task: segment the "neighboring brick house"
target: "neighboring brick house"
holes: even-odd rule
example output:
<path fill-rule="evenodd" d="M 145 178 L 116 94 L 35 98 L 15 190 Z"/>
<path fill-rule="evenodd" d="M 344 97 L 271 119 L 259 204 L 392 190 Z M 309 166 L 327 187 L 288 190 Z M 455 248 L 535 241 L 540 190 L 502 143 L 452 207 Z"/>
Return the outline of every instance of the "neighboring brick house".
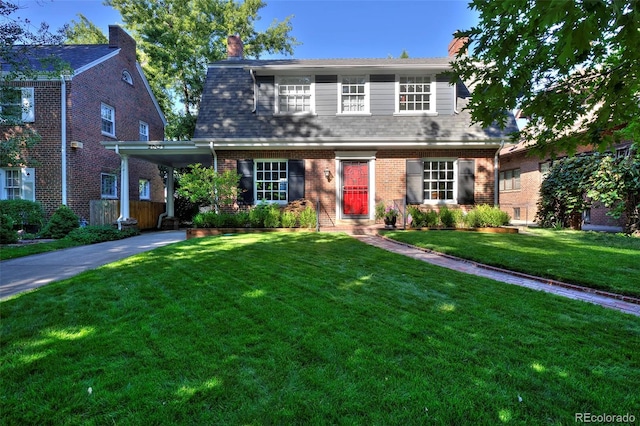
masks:
<path fill-rule="evenodd" d="M 304 198 L 320 204 L 320 225 L 324 227 L 373 221 L 375 203 L 397 201 L 436 207 L 443 204 L 465 208 L 481 203 L 493 204 L 496 197 L 496 154 L 507 133 L 516 129 L 514 119 L 507 131 L 472 125 L 469 112 L 463 110 L 470 94 L 465 86 L 452 84 L 446 72 L 451 70 L 451 57 L 414 59 L 249 60 L 244 58 L 242 42 L 236 35 L 228 38 L 228 58 L 209 65 L 194 136 L 189 142 L 128 143 L 119 145 L 120 152 L 177 167 L 198 162 L 215 167 L 218 171 L 233 170 L 241 174 L 242 205 L 254 205 L 263 201 L 285 203 Z M 116 149 L 112 142 L 107 148 Z"/>
<path fill-rule="evenodd" d="M 540 185 L 553 162 L 550 157 L 540 157 L 532 153 L 525 143 L 521 142 L 517 144 L 509 144 L 500 151 L 499 194 L 499 200 L 500 208 L 512 217 L 512 223 L 529 225 L 535 223 L 539 198 Z M 595 205 L 583 213 L 583 221 L 584 225 L 611 227 L 620 228 L 624 223 L 607 215 L 608 209 L 600 205 Z M 615 155 L 628 155 L 631 143 L 625 142 L 615 146 Z M 591 147 L 578 147 L 577 154 L 591 152 Z"/>
<path fill-rule="evenodd" d="M 102 140 L 155 140 L 164 138 L 165 118 L 136 59 L 136 42 L 118 26 L 109 26 L 109 43 L 96 45 L 35 46 L 27 48 L 27 58 L 35 69 L 40 69 L 40 59 L 51 57 L 59 58 L 71 68 L 71 75 L 57 76 L 42 72 L 37 80 L 21 80 L 10 83 L 20 90 L 22 104 L 28 107 L 22 112 L 23 125 L 33 127 L 42 137 L 31 153 L 38 163 L 32 169 L 16 165 L 0 168 L 0 199 L 21 198 L 40 202 L 49 216 L 61 205 L 68 205 L 80 218 L 90 219 L 90 200 L 117 199 L 121 191 L 120 173 L 121 159 L 119 154 L 103 149 Z M 164 186 L 157 165 L 132 158 L 129 165 L 129 191 L 131 199 L 164 202 Z"/>

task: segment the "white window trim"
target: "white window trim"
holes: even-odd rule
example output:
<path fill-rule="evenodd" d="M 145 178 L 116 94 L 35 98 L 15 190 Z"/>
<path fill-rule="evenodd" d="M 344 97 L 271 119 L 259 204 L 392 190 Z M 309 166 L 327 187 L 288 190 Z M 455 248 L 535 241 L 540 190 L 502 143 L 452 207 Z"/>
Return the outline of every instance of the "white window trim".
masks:
<path fill-rule="evenodd" d="M 139 121 L 139 139 L 142 141 L 149 141 L 149 124 L 143 121 Z M 145 126 L 146 130 L 146 134 L 144 134 L 140 131 L 142 128 L 142 126 Z M 143 139 L 142 137 L 143 135 L 146 136 L 146 139 Z"/>
<path fill-rule="evenodd" d="M 284 115 L 288 116 L 301 115 L 315 115 L 316 111 L 315 102 L 315 75 L 310 75 L 306 74 L 304 75 L 279 75 L 275 77 L 275 106 L 274 104 L 275 111 L 275 115 Z M 279 106 L 279 87 L 281 79 L 290 78 L 295 77 L 310 77 L 310 111 L 290 112 L 281 112 Z"/>
<path fill-rule="evenodd" d="M 338 75 L 337 91 L 338 91 L 337 107 L 337 111 L 336 115 L 341 116 L 356 116 L 371 115 L 370 110 L 370 78 L 369 74 L 344 74 L 342 75 Z M 365 81 L 364 86 L 364 97 L 365 107 L 364 111 L 359 112 L 357 111 L 342 112 L 342 100 L 343 92 L 342 94 L 343 78 L 346 77 L 364 77 Z"/>
<path fill-rule="evenodd" d="M 131 74 L 128 70 L 127 71 L 126 69 L 122 71 L 122 80 L 128 84 L 131 85 L 133 85 L 133 80 Z"/>
<path fill-rule="evenodd" d="M 118 177 L 116 174 L 108 173 L 101 173 L 100 185 L 101 195 L 101 199 L 117 199 L 118 197 Z M 114 185 L 113 183 L 114 194 L 105 194 L 103 191 L 103 180 L 105 176 L 110 176 L 114 178 Z"/>
<path fill-rule="evenodd" d="M 271 204 L 288 205 L 288 198 L 289 186 L 288 188 L 289 172 L 290 174 L 289 168 L 288 159 L 280 158 L 262 158 L 260 159 L 254 159 L 254 170 L 253 179 L 254 193 L 253 195 L 256 205 L 263 203 Z M 268 162 L 284 162 L 287 168 L 286 171 L 287 175 L 285 180 L 287 184 L 286 194 L 287 198 L 286 200 L 258 200 L 258 181 L 257 177 L 258 171 L 257 163 L 266 163 Z"/>
<path fill-rule="evenodd" d="M 395 84 L 394 95 L 395 109 L 394 116 L 438 116 L 436 104 L 437 95 L 436 92 L 436 76 L 432 74 L 395 74 Z M 400 111 L 400 103 L 399 99 L 400 89 L 400 77 L 430 77 L 430 109 L 427 111 Z"/>
<path fill-rule="evenodd" d="M 36 201 L 35 194 L 35 168 L 29 168 L 9 167 L 9 168 L 0 168 L 0 200 L 4 200 L 8 199 L 6 189 L 7 191 L 6 184 L 7 179 L 6 174 L 7 171 L 19 171 L 19 195 L 18 199 L 22 199 L 30 201 Z"/>
<path fill-rule="evenodd" d="M 101 121 L 101 131 L 102 135 L 113 137 L 115 138 L 116 132 L 116 131 L 115 108 L 107 104 L 103 103 L 101 103 L 100 115 Z M 102 120 L 104 119 L 102 115 L 102 109 L 106 107 L 111 110 L 112 114 L 112 120 L 111 120 L 113 131 L 112 133 L 109 133 L 103 130 L 102 129 Z"/>
<path fill-rule="evenodd" d="M 139 179 L 139 196 L 140 200 L 150 200 L 151 198 L 150 194 L 151 190 L 150 185 L 150 180 L 148 179 Z M 143 188 L 143 183 L 145 184 Z M 144 191 L 142 190 L 144 187 Z"/>
<path fill-rule="evenodd" d="M 21 114 L 19 119 L 21 123 L 35 123 L 35 91 L 33 87 L 15 87 L 16 93 L 19 89 L 20 95 L 19 103 L 9 104 L 10 105 L 20 106 Z M 3 109 L 0 105 L 0 111 Z"/>
<path fill-rule="evenodd" d="M 429 205 L 448 204 L 458 204 L 458 197 L 457 199 L 458 191 L 459 180 L 458 169 L 458 158 L 452 158 L 441 157 L 437 158 L 422 158 L 423 164 L 422 170 L 424 174 L 424 163 L 428 161 L 431 162 L 435 161 L 439 162 L 446 161 L 453 161 L 453 200 L 443 200 L 439 199 L 435 200 L 431 200 L 423 199 L 423 204 Z M 425 190 L 424 186 L 425 182 L 423 176 L 423 195 Z"/>
<path fill-rule="evenodd" d="M 22 122 L 27 123 L 31 123 L 35 122 L 35 95 L 33 87 L 21 87 L 21 96 L 22 118 Z"/>

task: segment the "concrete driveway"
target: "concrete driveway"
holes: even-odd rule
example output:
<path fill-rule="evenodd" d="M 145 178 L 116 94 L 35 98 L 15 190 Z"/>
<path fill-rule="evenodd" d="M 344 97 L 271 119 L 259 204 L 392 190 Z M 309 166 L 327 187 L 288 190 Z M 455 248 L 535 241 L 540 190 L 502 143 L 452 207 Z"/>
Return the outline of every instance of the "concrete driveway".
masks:
<path fill-rule="evenodd" d="M 13 259 L 0 262 L 0 301 L 19 293 L 31 290 L 52 282 L 68 278 L 87 270 L 95 268 L 130 256 L 186 239 L 186 231 L 178 231 L 163 231 L 144 233 L 140 235 L 120 240 L 77 247 Z"/>

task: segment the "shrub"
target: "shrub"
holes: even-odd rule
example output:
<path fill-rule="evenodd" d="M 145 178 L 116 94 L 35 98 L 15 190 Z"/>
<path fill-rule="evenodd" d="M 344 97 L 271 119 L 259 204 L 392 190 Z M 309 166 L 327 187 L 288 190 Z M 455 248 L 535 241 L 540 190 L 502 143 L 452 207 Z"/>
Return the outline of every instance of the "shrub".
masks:
<path fill-rule="evenodd" d="M 265 227 L 265 221 L 269 213 L 269 206 L 266 202 L 262 202 L 254 207 L 249 211 L 249 218 L 250 226 L 256 228 L 261 228 Z"/>
<path fill-rule="evenodd" d="M 242 211 L 237 213 L 234 216 L 234 221 L 235 227 L 241 228 L 250 226 L 250 223 L 249 212 L 246 212 Z"/>
<path fill-rule="evenodd" d="M 74 229 L 79 227 L 79 221 L 78 217 L 69 207 L 62 205 L 54 212 L 51 218 L 42 231 L 42 236 L 48 238 L 60 239 L 66 236 Z"/>
<path fill-rule="evenodd" d="M 237 226 L 237 222 L 236 215 L 231 213 L 227 213 L 223 212 L 217 213 L 213 211 L 206 212 L 202 212 L 195 215 L 193 219 L 193 225 L 198 228 L 212 228 L 235 227 Z"/>
<path fill-rule="evenodd" d="M 6 214 L 0 214 L 0 244 L 12 244 L 18 242 L 18 236 L 17 232 L 13 229 L 14 223 L 12 217 Z"/>
<path fill-rule="evenodd" d="M 483 227 L 497 227 L 509 224 L 510 220 L 510 216 L 505 212 L 501 211 L 499 208 L 486 205 L 477 205 L 473 210 L 469 211 L 464 218 L 464 222 L 466 226 L 474 228 Z"/>
<path fill-rule="evenodd" d="M 91 244 L 122 239 L 139 234 L 138 229 L 133 229 L 119 230 L 107 225 L 102 226 L 88 226 L 74 229 L 64 238 L 83 244 Z"/>
<path fill-rule="evenodd" d="M 274 204 L 272 204 L 266 209 L 267 213 L 264 220 L 264 228 L 275 228 L 280 227 L 281 223 L 280 218 L 280 210 L 278 206 Z"/>
<path fill-rule="evenodd" d="M 439 217 L 440 221 L 444 227 L 448 228 L 452 228 L 456 227 L 458 223 L 462 223 L 462 219 L 463 215 L 462 211 L 459 209 L 449 209 L 446 205 L 441 207 L 440 206 Z"/>
<path fill-rule="evenodd" d="M 4 214 L 9 216 L 15 226 L 29 225 L 38 229 L 44 224 L 44 212 L 40 203 L 32 201 L 17 199 L 13 200 L 0 200 L 0 215 Z"/>
<path fill-rule="evenodd" d="M 282 215 L 282 226 L 285 228 L 292 228 L 296 226 L 297 222 L 297 215 L 293 212 L 288 211 L 290 212 L 284 212 Z"/>
<path fill-rule="evenodd" d="M 315 209 L 309 205 L 301 212 L 299 217 L 300 227 L 305 228 L 315 228 L 317 224 L 317 219 Z"/>

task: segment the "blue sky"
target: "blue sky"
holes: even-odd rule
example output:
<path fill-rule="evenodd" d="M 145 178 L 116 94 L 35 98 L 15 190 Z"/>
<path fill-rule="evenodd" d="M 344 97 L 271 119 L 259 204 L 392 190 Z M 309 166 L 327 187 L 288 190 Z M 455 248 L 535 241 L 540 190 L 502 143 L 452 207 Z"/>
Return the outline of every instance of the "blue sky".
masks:
<path fill-rule="evenodd" d="M 466 29 L 477 23 L 477 14 L 467 8 L 467 1 L 460 0 L 265 0 L 267 6 L 260 10 L 261 19 L 257 25 L 258 29 L 266 28 L 274 19 L 280 20 L 292 15 L 293 36 L 302 44 L 295 48 L 294 58 L 304 59 L 319 58 L 373 58 L 398 57 L 405 49 L 412 58 L 446 56 L 448 43 L 452 40 L 452 34 L 458 29 Z M 21 8 L 16 15 L 28 19 L 37 26 L 44 20 L 54 29 L 77 18 L 76 14 L 81 13 L 107 33 L 108 25 L 122 23 L 122 19 L 117 11 L 102 4 L 102 0 L 14 0 Z"/>

